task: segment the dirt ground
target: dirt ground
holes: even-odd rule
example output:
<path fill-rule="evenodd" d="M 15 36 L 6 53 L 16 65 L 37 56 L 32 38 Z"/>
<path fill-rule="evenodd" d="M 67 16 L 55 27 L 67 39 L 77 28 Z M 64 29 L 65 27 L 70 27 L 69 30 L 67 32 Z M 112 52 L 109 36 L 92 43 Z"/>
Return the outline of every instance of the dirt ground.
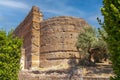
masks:
<path fill-rule="evenodd" d="M 88 80 L 109 80 L 109 77 L 112 76 L 113 76 L 113 72 L 111 66 L 111 64 L 102 63 L 98 63 L 94 66 L 84 67 L 79 66 L 70 68 L 68 69 L 64 69 L 60 70 L 56 68 L 53 69 L 53 67 L 48 69 L 42 69 L 33 71 L 31 70 L 32 71 L 28 70 L 20 71 L 19 78 L 19 80 L 83 80 L 81 79 Z"/>

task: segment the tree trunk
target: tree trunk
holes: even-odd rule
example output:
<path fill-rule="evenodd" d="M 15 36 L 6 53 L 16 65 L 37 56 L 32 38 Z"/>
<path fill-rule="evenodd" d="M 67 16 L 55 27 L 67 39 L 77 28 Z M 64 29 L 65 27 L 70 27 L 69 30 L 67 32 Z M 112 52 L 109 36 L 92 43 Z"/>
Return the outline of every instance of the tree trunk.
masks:
<path fill-rule="evenodd" d="M 91 61 L 91 56 L 92 58 L 91 54 L 92 55 L 90 48 L 88 51 L 89 54 L 88 59 L 90 63 Z"/>
<path fill-rule="evenodd" d="M 88 59 L 90 63 L 91 61 L 91 57 L 92 53 L 91 52 L 91 45 L 89 44 L 87 52 L 89 53 Z"/>

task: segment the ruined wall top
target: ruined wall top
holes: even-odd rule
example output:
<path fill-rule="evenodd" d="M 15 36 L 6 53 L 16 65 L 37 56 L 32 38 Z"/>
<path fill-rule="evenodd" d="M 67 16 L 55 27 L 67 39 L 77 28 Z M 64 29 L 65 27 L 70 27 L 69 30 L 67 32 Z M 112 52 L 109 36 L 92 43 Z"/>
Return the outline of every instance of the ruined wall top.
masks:
<path fill-rule="evenodd" d="M 56 17 L 53 17 L 46 20 L 43 20 L 41 23 L 42 26 L 40 27 L 43 28 L 55 25 L 72 25 L 80 27 L 83 27 L 85 23 L 86 24 L 88 25 L 88 24 L 84 19 L 80 18 L 73 17 L 69 16 L 60 16 Z"/>
<path fill-rule="evenodd" d="M 41 11 L 40 11 L 38 7 L 34 6 L 33 6 L 31 10 L 25 18 L 17 27 L 14 32 L 14 34 L 18 35 L 18 37 L 21 32 L 21 30 L 25 30 L 24 29 L 29 22 L 29 24 L 32 23 L 34 21 L 41 23 L 39 22 L 43 20 L 43 15 Z M 36 17 L 37 17 L 37 18 L 36 19 Z M 32 26 L 31 25 L 31 27 L 32 27 Z"/>
<path fill-rule="evenodd" d="M 39 12 L 39 8 L 35 6 L 33 6 L 31 10 L 33 12 Z"/>

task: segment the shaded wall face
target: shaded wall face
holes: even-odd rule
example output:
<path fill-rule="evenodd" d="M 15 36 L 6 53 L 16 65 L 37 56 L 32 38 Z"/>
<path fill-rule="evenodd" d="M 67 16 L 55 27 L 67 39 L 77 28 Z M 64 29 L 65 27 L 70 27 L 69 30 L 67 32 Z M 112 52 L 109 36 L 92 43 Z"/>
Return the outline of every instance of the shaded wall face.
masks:
<path fill-rule="evenodd" d="M 32 25 L 31 27 L 32 23 L 28 20 L 29 23 L 24 23 L 26 22 L 21 23 L 17 29 L 15 30 L 14 34 L 20 38 L 22 38 L 23 42 L 23 46 L 24 52 L 22 52 L 22 56 L 26 56 L 24 58 L 24 62 L 22 63 L 26 64 L 22 66 L 26 69 L 28 69 L 31 65 L 31 37 L 32 37 L 31 33 L 31 29 Z"/>
<path fill-rule="evenodd" d="M 64 60 L 65 58 L 64 63 L 69 63 L 69 61 L 71 58 L 75 58 L 75 59 L 79 58 L 79 55 L 77 50 L 75 46 L 77 39 L 78 35 L 80 31 L 84 26 L 88 26 L 88 25 L 84 20 L 80 19 L 73 18 L 69 17 L 60 17 L 56 18 L 50 19 L 41 23 L 41 32 L 40 39 L 41 37 L 40 42 L 41 43 L 40 46 L 41 44 L 40 50 L 41 48 L 40 53 L 40 57 L 41 61 L 40 65 L 44 67 L 47 66 L 47 67 L 51 65 L 57 65 L 61 64 L 62 61 L 63 63 L 63 58 Z"/>

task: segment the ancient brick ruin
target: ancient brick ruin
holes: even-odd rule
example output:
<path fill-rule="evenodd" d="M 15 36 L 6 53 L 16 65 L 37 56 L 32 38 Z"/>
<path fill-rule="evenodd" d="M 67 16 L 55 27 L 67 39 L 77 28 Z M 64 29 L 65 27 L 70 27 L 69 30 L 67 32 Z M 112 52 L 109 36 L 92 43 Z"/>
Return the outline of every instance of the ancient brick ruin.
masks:
<path fill-rule="evenodd" d="M 79 18 L 70 17 L 66 16 L 55 17 L 45 20 L 43 20 L 43 16 L 42 12 L 40 12 L 39 8 L 34 6 L 29 13 L 25 19 L 20 24 L 15 30 L 14 33 L 17 36 L 23 38 L 23 43 L 22 56 L 22 60 L 23 68 L 26 69 L 36 69 L 40 67 L 48 67 L 61 65 L 70 65 L 72 64 L 71 59 L 73 62 L 73 63 L 77 62 L 80 57 L 78 51 L 75 46 L 78 34 L 79 34 L 79 31 L 81 31 L 83 27 L 88 26 L 88 24 L 83 19 Z"/>

